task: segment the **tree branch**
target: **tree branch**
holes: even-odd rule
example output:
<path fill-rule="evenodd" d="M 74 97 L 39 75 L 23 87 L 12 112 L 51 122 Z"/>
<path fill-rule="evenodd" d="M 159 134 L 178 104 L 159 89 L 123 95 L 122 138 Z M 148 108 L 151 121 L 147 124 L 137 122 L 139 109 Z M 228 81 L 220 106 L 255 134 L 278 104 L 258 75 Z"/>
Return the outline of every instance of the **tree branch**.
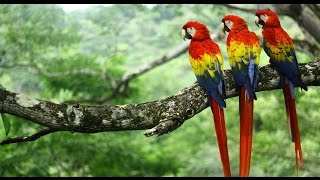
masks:
<path fill-rule="evenodd" d="M 320 5 L 318 4 L 305 4 L 305 6 L 309 8 L 317 17 L 319 20 L 320 18 Z"/>
<path fill-rule="evenodd" d="M 138 76 L 142 75 L 142 74 L 146 73 L 154 68 L 166 63 L 178 57 L 184 53 L 188 50 L 189 44 L 191 42 L 184 42 L 176 47 L 171 51 L 165 54 L 161 57 L 157 59 L 151 61 L 151 63 L 147 64 L 146 65 L 141 67 L 135 71 L 124 74 L 120 82 L 117 83 L 117 84 L 111 93 L 102 97 L 95 99 L 90 98 L 74 100 L 67 101 L 64 103 L 88 103 L 93 102 L 97 104 L 102 104 L 107 101 L 114 98 L 117 94 L 125 92 L 128 86 L 129 82 Z M 211 36 L 212 39 L 216 39 L 214 38 L 220 39 L 224 38 L 215 33 L 212 33 Z"/>
<path fill-rule="evenodd" d="M 151 129 L 144 134 L 147 136 L 159 136 L 174 130 L 184 123 L 188 119 L 199 113 L 208 106 L 205 92 L 196 82 L 193 85 L 184 89 L 178 94 L 156 101 L 137 104 L 116 105 L 86 106 L 78 104 L 56 104 L 52 102 L 32 98 L 25 95 L 4 90 L 0 90 L 0 112 L 9 114 L 23 118 L 57 131 L 69 131 L 85 133 L 92 133 L 110 131 L 141 130 Z M 279 89 L 279 80 L 278 73 L 268 65 L 259 69 L 259 74 L 260 80 L 256 92 L 270 90 Z M 302 79 L 305 84 L 309 86 L 320 86 L 320 60 L 304 64 L 300 64 L 300 70 L 302 75 Z M 232 76 L 230 70 L 225 71 L 226 79 L 226 98 L 237 96 L 237 94 Z"/>
<path fill-rule="evenodd" d="M 319 57 L 320 55 L 320 50 L 319 45 L 314 44 L 309 41 L 305 40 L 303 40 L 293 39 L 295 47 L 297 51 L 300 51 L 313 56 L 315 57 Z"/>
<path fill-rule="evenodd" d="M 189 44 L 190 43 L 186 42 L 182 44 L 181 44 L 174 49 L 174 50 L 169 52 L 158 59 L 151 61 L 152 63 L 146 65 L 133 72 L 124 75 L 121 80 L 115 87 L 111 93 L 107 95 L 97 99 L 90 99 L 92 98 L 86 99 L 79 99 L 75 101 L 68 101 L 65 103 L 76 103 L 74 102 L 81 103 L 94 102 L 98 104 L 101 104 L 113 98 L 119 93 L 120 93 L 124 92 L 128 85 L 129 81 L 130 81 L 138 76 L 143 74 L 154 68 L 163 64 L 181 55 L 186 52 L 189 45 Z"/>
<path fill-rule="evenodd" d="M 58 130 L 47 128 L 45 128 L 41 130 L 34 134 L 29 136 L 17 137 L 13 138 L 9 138 L 1 142 L 0 145 L 5 145 L 7 144 L 18 143 L 32 141 L 34 141 L 40 138 L 41 137 L 57 131 L 58 131 Z"/>

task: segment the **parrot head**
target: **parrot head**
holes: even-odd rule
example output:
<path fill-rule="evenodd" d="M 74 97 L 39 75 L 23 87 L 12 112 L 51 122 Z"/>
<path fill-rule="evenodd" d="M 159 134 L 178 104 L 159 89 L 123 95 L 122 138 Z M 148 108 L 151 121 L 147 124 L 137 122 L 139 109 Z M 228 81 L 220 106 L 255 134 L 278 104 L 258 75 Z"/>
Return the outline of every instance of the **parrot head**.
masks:
<path fill-rule="evenodd" d="M 230 32 L 231 29 L 237 29 L 242 30 L 243 28 L 247 28 L 247 24 L 245 20 L 238 16 L 234 15 L 227 15 L 225 16 L 224 16 L 222 20 L 220 21 L 222 21 L 221 28 L 224 34 L 226 33 L 224 32 Z"/>
<path fill-rule="evenodd" d="M 267 27 L 278 27 L 280 26 L 280 22 L 277 14 L 274 12 L 268 9 L 261 9 L 263 10 L 258 10 L 255 15 L 256 15 L 255 22 L 255 23 L 259 28 L 260 26 L 261 24 L 262 28 Z"/>
<path fill-rule="evenodd" d="M 205 39 L 210 38 L 210 34 L 208 29 L 207 29 L 206 25 L 203 24 L 197 21 L 188 21 L 183 27 L 182 32 L 181 34 L 183 39 L 201 40 Z"/>

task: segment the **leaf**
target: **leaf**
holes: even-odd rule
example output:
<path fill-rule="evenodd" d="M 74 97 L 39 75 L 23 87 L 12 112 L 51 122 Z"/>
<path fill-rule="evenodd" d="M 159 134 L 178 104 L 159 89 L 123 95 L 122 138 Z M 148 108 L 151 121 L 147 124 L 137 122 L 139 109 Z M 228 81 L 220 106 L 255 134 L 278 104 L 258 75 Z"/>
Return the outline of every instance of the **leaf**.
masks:
<path fill-rule="evenodd" d="M 6 136 L 8 136 L 10 129 L 10 122 L 7 116 L 4 115 L 6 114 L 1 113 L 1 117 L 3 122 L 4 127 Z"/>

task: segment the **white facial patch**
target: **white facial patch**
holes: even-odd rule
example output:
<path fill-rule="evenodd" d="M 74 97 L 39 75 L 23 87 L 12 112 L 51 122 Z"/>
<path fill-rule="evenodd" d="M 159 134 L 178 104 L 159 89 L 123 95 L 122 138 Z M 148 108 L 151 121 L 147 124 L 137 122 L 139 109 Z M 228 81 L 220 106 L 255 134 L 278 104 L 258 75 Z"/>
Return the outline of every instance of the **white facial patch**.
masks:
<path fill-rule="evenodd" d="M 268 18 L 269 17 L 265 14 L 261 15 L 260 14 L 260 19 L 264 21 L 265 22 L 267 22 Z"/>
<path fill-rule="evenodd" d="M 231 30 L 233 26 L 233 22 L 229 20 L 226 20 L 225 23 L 226 26 Z"/>
<path fill-rule="evenodd" d="M 187 31 L 193 38 L 196 32 L 196 29 L 192 27 L 188 28 L 187 27 Z"/>

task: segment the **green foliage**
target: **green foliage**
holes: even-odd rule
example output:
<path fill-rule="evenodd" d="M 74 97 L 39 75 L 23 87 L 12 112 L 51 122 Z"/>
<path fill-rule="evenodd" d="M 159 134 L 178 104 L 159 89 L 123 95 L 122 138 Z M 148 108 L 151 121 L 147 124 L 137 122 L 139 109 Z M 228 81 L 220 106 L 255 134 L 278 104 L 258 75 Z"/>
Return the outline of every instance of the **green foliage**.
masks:
<path fill-rule="evenodd" d="M 8 89 L 17 92 L 22 92 L 31 96 L 60 103 L 69 100 L 77 100 L 83 98 L 98 98 L 110 93 L 115 85 L 125 74 L 135 71 L 157 59 L 183 42 L 180 36 L 182 25 L 189 20 L 198 20 L 208 25 L 210 31 L 222 35 L 219 27 L 222 17 L 228 13 L 238 14 L 247 19 L 250 29 L 261 37 L 261 30 L 254 25 L 252 14 L 244 13 L 240 11 L 227 9 L 221 5 L 195 4 L 176 4 L 156 5 L 151 9 L 142 5 L 129 4 L 125 5 L 97 6 L 83 10 L 66 13 L 57 5 L 2 5 L 0 7 L 0 80 L 2 85 Z M 45 136 L 33 142 L 1 146 L 0 157 L 0 176 L 219 176 L 223 176 L 211 112 L 208 108 L 185 123 L 177 130 L 158 138 L 145 138 L 142 131 L 114 132 L 91 134 L 59 132 Z M 258 99 L 255 103 L 253 147 L 251 170 L 251 176 L 295 176 L 295 168 L 294 149 L 289 135 L 282 91 L 275 90 L 257 93 Z M 196 80 L 189 64 L 187 52 L 171 61 L 152 70 L 131 81 L 127 90 L 126 96 L 119 96 L 107 103 L 114 104 L 139 103 L 160 99 L 172 95 L 193 84 Z M 300 170 L 300 176 L 319 176 L 319 150 L 320 124 L 319 120 L 320 92 L 319 87 L 310 87 L 307 92 L 296 90 L 297 108 L 302 145 L 306 166 Z M 227 106 L 225 113 L 232 172 L 234 176 L 238 176 L 239 156 L 239 129 L 238 98 L 227 99 Z M 11 121 L 9 137 L 24 136 L 33 134 L 40 130 L 42 126 L 7 114 L 4 123 Z M 296 23 L 287 17 L 283 17 L 281 22 L 291 36 L 301 39 L 305 38 Z M 226 53 L 225 41 L 216 39 L 224 56 L 225 69 L 229 69 L 228 59 Z M 314 60 L 301 52 L 297 52 L 298 62 L 308 62 Z M 260 66 L 268 64 L 268 56 L 262 50 Z M 9 125 L 0 126 L 3 140 Z M 255 8 L 257 5 L 241 5 L 247 8 Z M 263 5 L 266 9 L 270 5 Z"/>
<path fill-rule="evenodd" d="M 7 137 L 10 131 L 10 121 L 9 120 L 4 113 L 0 113 L 1 118 L 3 123 L 3 125 L 5 132 L 5 134 Z"/>

